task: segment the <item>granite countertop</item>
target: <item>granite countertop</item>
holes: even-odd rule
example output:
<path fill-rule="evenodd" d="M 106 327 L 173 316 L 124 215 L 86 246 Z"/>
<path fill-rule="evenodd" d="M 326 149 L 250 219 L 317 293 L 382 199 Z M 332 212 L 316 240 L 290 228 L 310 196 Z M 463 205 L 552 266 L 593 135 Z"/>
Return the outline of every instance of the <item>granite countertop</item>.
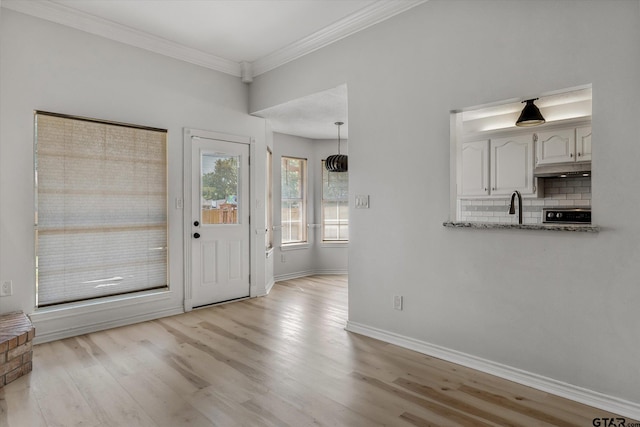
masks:
<path fill-rule="evenodd" d="M 457 228 L 491 229 L 509 229 L 532 230 L 554 231 L 585 232 L 596 233 L 600 231 L 599 227 L 592 225 L 570 224 L 555 224 L 551 225 L 541 224 L 511 224 L 491 223 L 469 222 L 459 222 L 447 221 L 442 223 L 444 227 Z"/>

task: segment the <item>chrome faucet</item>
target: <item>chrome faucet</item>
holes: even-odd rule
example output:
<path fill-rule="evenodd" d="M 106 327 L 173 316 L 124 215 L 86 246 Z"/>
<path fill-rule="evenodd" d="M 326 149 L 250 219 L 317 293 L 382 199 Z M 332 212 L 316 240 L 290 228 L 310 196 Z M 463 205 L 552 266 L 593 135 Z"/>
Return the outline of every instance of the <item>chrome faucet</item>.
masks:
<path fill-rule="evenodd" d="M 518 198 L 518 224 L 522 224 L 523 222 L 522 205 L 522 197 L 520 192 L 516 190 L 512 193 L 510 203 L 509 214 L 515 214 L 515 204 L 514 206 L 515 199 L 516 194 Z"/>

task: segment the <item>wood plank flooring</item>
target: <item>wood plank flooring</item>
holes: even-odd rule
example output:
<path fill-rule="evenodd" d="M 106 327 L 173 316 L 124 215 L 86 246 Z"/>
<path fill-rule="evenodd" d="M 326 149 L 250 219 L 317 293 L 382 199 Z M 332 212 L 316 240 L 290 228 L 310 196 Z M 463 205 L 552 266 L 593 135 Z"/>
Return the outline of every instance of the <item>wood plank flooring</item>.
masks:
<path fill-rule="evenodd" d="M 74 426 L 95 427 L 118 426 L 381 426 L 591 426 L 593 418 L 614 416 L 608 413 L 447 362 L 345 331 L 347 316 L 347 276 L 315 276 L 277 283 L 269 296 L 194 311 L 185 314 L 35 346 L 33 372 L 0 390 L 0 427 Z"/>

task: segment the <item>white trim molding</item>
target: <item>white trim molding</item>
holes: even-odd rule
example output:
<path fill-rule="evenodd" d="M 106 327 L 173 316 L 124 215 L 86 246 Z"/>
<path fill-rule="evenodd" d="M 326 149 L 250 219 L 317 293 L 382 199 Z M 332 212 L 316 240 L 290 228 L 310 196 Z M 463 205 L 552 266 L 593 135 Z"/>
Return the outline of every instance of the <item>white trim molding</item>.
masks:
<path fill-rule="evenodd" d="M 258 59 L 253 62 L 253 76 L 257 76 L 340 40 L 410 9 L 423 3 L 428 0 L 407 0 L 403 1 L 377 1 L 366 7 L 314 33 Z"/>
<path fill-rule="evenodd" d="M 46 1 L 3 0 L 2 7 L 73 28 L 92 34 L 174 58 L 180 60 L 239 77 L 241 76 L 241 67 L 240 63 L 223 58 L 158 37 L 145 32 L 98 17 L 61 4 Z"/>
<path fill-rule="evenodd" d="M 421 4 L 429 0 L 410 0 L 396 1 L 380 0 L 320 30 L 252 62 L 236 62 L 193 48 L 105 19 L 81 11 L 52 1 L 2 0 L 1 7 L 63 25 L 126 44 L 241 78 L 244 83 L 251 83 L 254 77 L 271 70 L 401 13 Z"/>
<path fill-rule="evenodd" d="M 640 420 L 640 404 L 566 383 L 506 365 L 429 343 L 355 322 L 348 321 L 345 330 L 376 339 L 434 357 L 486 373 L 568 399 L 629 418 Z"/>
<path fill-rule="evenodd" d="M 274 281 L 276 282 L 288 280 L 305 277 L 317 275 L 344 275 L 348 274 L 348 270 L 340 270 L 336 269 L 328 270 L 317 269 L 315 270 L 311 270 L 295 272 L 279 275 L 274 277 Z"/>

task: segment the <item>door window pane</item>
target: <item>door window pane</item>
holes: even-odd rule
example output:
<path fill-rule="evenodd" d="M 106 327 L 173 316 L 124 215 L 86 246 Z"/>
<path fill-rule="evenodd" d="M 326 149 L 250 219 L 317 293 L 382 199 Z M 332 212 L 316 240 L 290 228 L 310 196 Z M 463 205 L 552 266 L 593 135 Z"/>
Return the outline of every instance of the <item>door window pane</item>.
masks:
<path fill-rule="evenodd" d="M 215 154 L 203 154 L 201 158 L 201 220 L 202 224 L 238 224 L 238 198 L 239 156 L 231 156 L 217 153 Z"/>

